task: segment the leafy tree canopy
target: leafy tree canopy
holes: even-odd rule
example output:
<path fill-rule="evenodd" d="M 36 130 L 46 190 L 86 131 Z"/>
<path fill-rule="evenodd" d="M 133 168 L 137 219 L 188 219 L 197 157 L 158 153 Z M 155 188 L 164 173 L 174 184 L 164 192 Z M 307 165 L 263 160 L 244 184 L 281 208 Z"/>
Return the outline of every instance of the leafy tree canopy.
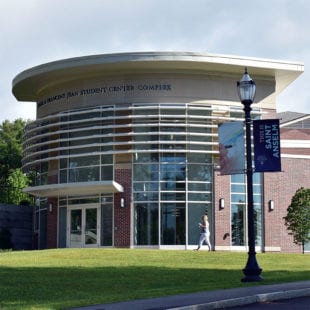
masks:
<path fill-rule="evenodd" d="M 21 169 L 17 168 L 17 169 L 11 171 L 7 180 L 7 185 L 8 185 L 6 189 L 7 191 L 8 203 L 13 204 L 20 204 L 21 202 L 25 203 L 26 202 L 30 203 L 30 199 L 29 195 L 23 192 L 23 189 L 29 185 L 29 181 L 28 177 L 24 174 L 22 173 Z"/>
<path fill-rule="evenodd" d="M 302 187 L 302 188 L 298 189 L 293 197 L 290 205 L 287 210 L 287 214 L 284 218 L 285 224 L 290 231 L 290 233 L 294 238 L 294 243 L 303 245 L 303 253 L 304 251 L 304 246 L 305 242 L 310 241 L 310 189 L 306 189 Z"/>
<path fill-rule="evenodd" d="M 19 204 L 21 201 L 26 202 L 30 201 L 29 195 L 22 192 L 21 190 L 29 185 L 29 179 L 21 172 L 22 160 L 22 144 L 23 130 L 28 121 L 18 119 L 13 122 L 6 120 L 0 125 L 0 201 L 6 203 Z"/>
<path fill-rule="evenodd" d="M 21 168 L 22 152 L 22 141 L 23 129 L 27 122 L 21 119 L 18 119 L 12 122 L 5 120 L 0 126 L 0 181 L 5 181 L 8 177 L 11 169 Z"/>

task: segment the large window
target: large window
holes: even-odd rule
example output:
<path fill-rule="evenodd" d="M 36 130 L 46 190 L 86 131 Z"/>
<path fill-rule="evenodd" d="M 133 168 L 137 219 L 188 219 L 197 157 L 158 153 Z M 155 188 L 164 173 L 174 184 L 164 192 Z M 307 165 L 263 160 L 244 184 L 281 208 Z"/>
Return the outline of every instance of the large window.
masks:
<path fill-rule="evenodd" d="M 247 245 L 247 204 L 246 183 L 246 179 L 244 174 L 231 175 L 231 244 L 234 246 L 243 246 Z M 259 173 L 253 173 L 253 193 L 254 215 L 254 219 L 256 239 L 256 246 L 262 246 L 262 179 L 262 175 Z"/>
<path fill-rule="evenodd" d="M 134 142 L 133 183 L 133 193 L 135 213 L 135 245 L 177 245 L 196 244 L 199 236 L 198 222 L 203 214 L 212 212 L 212 148 L 214 136 L 212 132 L 214 125 L 210 119 L 211 109 L 207 107 L 177 104 L 173 105 L 163 105 L 135 107 L 133 111 L 133 138 Z"/>

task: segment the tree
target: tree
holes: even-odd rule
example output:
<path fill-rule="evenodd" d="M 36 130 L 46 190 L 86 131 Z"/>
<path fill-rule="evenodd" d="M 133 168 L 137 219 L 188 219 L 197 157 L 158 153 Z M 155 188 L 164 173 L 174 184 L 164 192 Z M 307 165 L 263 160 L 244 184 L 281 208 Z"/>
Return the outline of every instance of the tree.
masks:
<path fill-rule="evenodd" d="M 26 125 L 26 120 L 18 119 L 12 122 L 5 120 L 0 126 L 0 182 L 3 184 L 9 176 L 10 170 L 18 168 L 21 168 L 22 152 L 22 139 L 24 126 Z"/>
<path fill-rule="evenodd" d="M 29 196 L 21 191 L 21 190 L 29 184 L 28 178 L 22 173 L 20 169 L 22 165 L 22 142 L 23 130 L 27 122 L 21 119 L 18 119 L 12 122 L 5 120 L 0 126 L 0 202 L 19 204 L 21 200 L 29 201 Z"/>
<path fill-rule="evenodd" d="M 29 181 L 28 177 L 24 174 L 22 173 L 21 169 L 17 168 L 18 169 L 11 170 L 11 171 L 7 179 L 7 185 L 6 189 L 7 203 L 11 204 L 15 204 L 17 205 L 22 203 L 20 202 L 26 203 L 26 202 L 30 203 L 31 201 L 30 196 L 27 194 L 23 192 L 23 189 L 28 186 L 29 186 Z"/>
<path fill-rule="evenodd" d="M 306 189 L 302 187 L 302 188 L 298 189 L 293 197 L 290 205 L 287 210 L 287 214 L 284 218 L 287 229 L 292 231 L 288 234 L 293 235 L 295 244 L 301 244 L 303 252 L 304 254 L 304 246 L 307 241 L 310 241 L 310 189 Z"/>

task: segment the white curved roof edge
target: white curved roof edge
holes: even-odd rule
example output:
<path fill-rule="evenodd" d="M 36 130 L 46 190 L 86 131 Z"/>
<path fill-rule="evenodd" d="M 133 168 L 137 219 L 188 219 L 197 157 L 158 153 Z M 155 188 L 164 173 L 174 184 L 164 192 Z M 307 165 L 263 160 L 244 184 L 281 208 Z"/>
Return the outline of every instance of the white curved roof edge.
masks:
<path fill-rule="evenodd" d="M 60 77 L 64 80 L 75 75 L 76 73 L 77 79 L 84 73 L 86 75 L 104 70 L 112 71 L 116 69 L 132 70 L 139 69 L 165 70 L 166 68 L 178 70 L 189 70 L 202 72 L 203 71 L 215 73 L 237 74 L 242 75 L 245 67 L 248 67 L 250 75 L 276 79 L 277 88 L 277 92 L 281 91 L 289 84 L 295 80 L 304 70 L 304 64 L 301 62 L 288 61 L 260 58 L 237 56 L 205 53 L 187 52 L 167 52 L 136 52 L 105 54 L 84 56 L 58 60 L 33 67 L 22 72 L 13 79 L 12 88 L 13 93 L 18 100 L 29 101 L 35 101 L 37 90 L 43 85 Z"/>

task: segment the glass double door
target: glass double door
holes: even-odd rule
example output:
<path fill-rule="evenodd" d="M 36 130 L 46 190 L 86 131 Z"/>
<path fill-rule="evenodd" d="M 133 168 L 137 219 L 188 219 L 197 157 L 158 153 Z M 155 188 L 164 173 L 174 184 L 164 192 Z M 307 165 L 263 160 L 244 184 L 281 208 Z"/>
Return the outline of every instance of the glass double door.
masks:
<path fill-rule="evenodd" d="M 69 223 L 68 232 L 68 241 L 69 247 L 96 247 L 100 245 L 100 208 L 96 205 L 93 205 L 85 207 L 75 207 L 68 210 L 68 225 Z"/>

